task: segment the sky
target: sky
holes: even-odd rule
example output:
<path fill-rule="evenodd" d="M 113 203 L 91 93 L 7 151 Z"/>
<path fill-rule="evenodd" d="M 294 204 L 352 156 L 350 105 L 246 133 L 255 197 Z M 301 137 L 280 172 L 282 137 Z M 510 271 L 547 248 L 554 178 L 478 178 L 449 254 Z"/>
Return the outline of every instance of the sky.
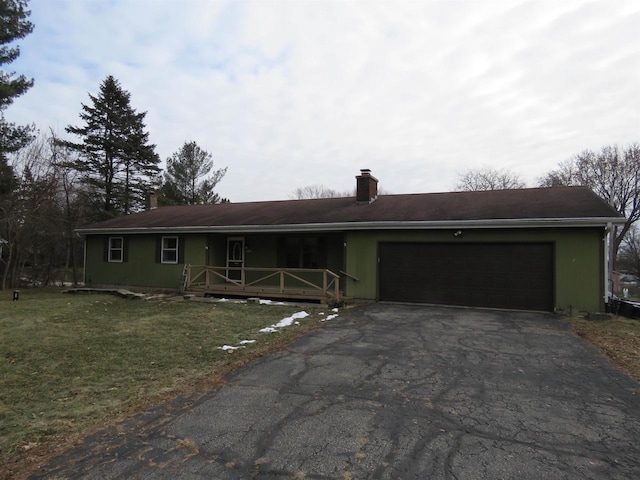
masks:
<path fill-rule="evenodd" d="M 541 0 L 307 1 L 103 0 L 30 0 L 34 32 L 18 43 L 22 53 L 9 69 L 35 79 L 35 86 L 5 111 L 8 121 L 35 124 L 39 129 L 70 138 L 64 127 L 84 125 L 78 115 L 107 76 L 112 74 L 131 95 L 131 107 L 146 114 L 147 132 L 163 162 L 190 140 L 213 155 L 214 168 L 229 167 L 216 192 L 234 202 L 290 199 L 296 188 L 319 184 L 338 191 L 353 191 L 360 169 L 369 168 L 386 194 L 454 191 L 461 173 L 478 168 L 507 169 L 533 187 L 541 176 L 585 149 L 599 150 L 603 145 L 626 145 L 640 141 L 640 3 L 636 0 Z"/>

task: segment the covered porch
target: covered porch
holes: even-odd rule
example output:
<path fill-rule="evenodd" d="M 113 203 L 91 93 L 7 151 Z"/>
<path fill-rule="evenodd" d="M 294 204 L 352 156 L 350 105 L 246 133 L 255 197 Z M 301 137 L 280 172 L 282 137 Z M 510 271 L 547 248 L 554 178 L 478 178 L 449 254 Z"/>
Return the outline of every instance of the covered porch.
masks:
<path fill-rule="evenodd" d="M 326 304 L 337 304 L 344 301 L 344 296 L 340 286 L 340 275 L 328 269 L 295 268 L 228 267 L 201 265 L 191 265 L 187 264 L 184 268 L 182 287 L 185 293 L 198 293 L 208 295 L 250 297 L 260 297 L 316 301 Z"/>

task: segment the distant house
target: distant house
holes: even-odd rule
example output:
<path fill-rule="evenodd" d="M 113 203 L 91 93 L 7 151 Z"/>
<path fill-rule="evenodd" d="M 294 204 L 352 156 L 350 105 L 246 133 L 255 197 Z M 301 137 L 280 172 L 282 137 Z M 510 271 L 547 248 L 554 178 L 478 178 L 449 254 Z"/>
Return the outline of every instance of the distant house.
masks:
<path fill-rule="evenodd" d="M 315 298 L 325 301 L 347 298 L 388 301 L 551 311 L 558 309 L 603 310 L 608 282 L 606 243 L 611 226 L 625 221 L 616 211 L 586 187 L 394 195 L 377 195 L 378 180 L 366 169 L 356 177 L 357 197 L 162 207 L 93 224 L 79 230 L 85 239 L 86 258 L 85 281 L 88 285 L 185 289 L 218 295 L 236 295 L 289 298 Z"/>
<path fill-rule="evenodd" d="M 630 296 L 637 297 L 638 293 L 637 285 L 639 280 L 637 275 L 622 272 L 614 271 L 611 274 L 611 286 L 613 295 L 624 298 L 629 298 Z"/>
<path fill-rule="evenodd" d="M 638 282 L 638 278 L 636 275 L 630 274 L 626 274 L 622 273 L 621 275 L 620 273 L 619 281 L 622 283 L 635 284 Z"/>

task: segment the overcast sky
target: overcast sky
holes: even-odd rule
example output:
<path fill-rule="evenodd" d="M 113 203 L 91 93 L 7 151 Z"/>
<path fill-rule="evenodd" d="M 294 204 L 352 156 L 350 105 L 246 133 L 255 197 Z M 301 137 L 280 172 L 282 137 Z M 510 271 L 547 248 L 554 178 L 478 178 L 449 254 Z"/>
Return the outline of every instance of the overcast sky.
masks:
<path fill-rule="evenodd" d="M 130 94 L 133 108 L 147 112 L 146 127 L 163 161 L 191 139 L 213 154 L 216 168 L 229 167 L 217 191 L 234 202 L 290 198 L 295 188 L 319 183 L 340 191 L 353 190 L 359 169 L 369 167 L 387 193 L 452 191 L 462 171 L 485 166 L 510 169 L 532 186 L 546 172 L 583 149 L 640 141 L 640 2 L 636 0 L 542 0 L 352 1 L 30 0 L 34 32 L 19 43 L 22 54 L 10 69 L 35 79 L 35 86 L 6 111 L 7 119 L 64 134 L 66 125 L 83 126 L 78 114 L 107 75 L 113 75 Z"/>

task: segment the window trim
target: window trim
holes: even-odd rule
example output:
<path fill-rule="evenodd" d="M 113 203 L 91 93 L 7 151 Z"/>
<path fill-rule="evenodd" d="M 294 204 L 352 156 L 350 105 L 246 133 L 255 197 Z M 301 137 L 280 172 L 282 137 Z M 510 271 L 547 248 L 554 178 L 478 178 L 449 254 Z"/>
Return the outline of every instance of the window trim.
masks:
<path fill-rule="evenodd" d="M 178 236 L 162 236 L 160 244 L 160 263 L 165 264 L 178 264 L 179 262 L 180 241 Z M 165 248 L 165 239 L 175 239 L 175 248 Z M 165 260 L 165 252 L 175 252 L 175 260 L 170 260 L 172 261 Z"/>
<path fill-rule="evenodd" d="M 124 237 L 120 236 L 111 236 L 108 238 L 107 255 L 107 261 L 110 263 L 124 263 Z M 120 247 L 118 248 L 113 247 L 112 242 L 114 240 L 120 240 Z M 113 254 L 116 250 L 120 252 L 120 259 L 114 259 Z"/>

